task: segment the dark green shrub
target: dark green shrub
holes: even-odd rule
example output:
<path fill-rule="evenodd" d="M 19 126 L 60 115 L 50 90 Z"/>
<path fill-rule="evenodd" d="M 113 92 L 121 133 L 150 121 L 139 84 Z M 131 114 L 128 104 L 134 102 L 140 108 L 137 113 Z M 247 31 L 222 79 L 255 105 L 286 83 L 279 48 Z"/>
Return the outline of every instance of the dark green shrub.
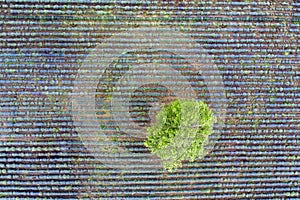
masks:
<path fill-rule="evenodd" d="M 216 121 L 216 117 L 214 116 L 212 111 L 207 105 L 207 104 L 201 101 L 187 100 L 175 100 L 175 101 L 164 106 L 158 113 L 156 117 L 157 121 L 158 122 L 147 128 L 148 136 L 147 140 L 145 142 L 145 146 L 149 148 L 153 154 L 155 154 L 163 160 L 164 168 L 171 171 L 181 166 L 183 160 L 193 161 L 204 154 L 204 145 L 207 140 L 209 135 L 213 133 L 213 125 Z"/>

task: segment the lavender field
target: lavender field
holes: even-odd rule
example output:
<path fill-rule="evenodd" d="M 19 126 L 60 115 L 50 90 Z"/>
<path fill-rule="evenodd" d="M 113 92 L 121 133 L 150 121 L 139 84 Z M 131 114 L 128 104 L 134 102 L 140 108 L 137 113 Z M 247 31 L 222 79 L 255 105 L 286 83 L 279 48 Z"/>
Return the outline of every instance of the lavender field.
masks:
<path fill-rule="evenodd" d="M 299 54 L 300 22 L 300 2 L 291 0 L 283 1 L 216 1 L 154 0 L 149 1 L 131 0 L 0 0 L 0 199 L 190 199 L 300 199 L 300 193 L 300 90 L 300 58 Z M 156 115 L 161 108 L 176 99 L 191 99 L 203 101 L 212 109 L 217 120 L 214 126 L 214 132 L 205 143 L 203 156 L 198 158 L 194 162 L 184 161 L 183 166 L 171 172 L 164 169 L 160 158 L 152 154 L 144 144 L 147 137 L 146 129 L 156 121 Z"/>

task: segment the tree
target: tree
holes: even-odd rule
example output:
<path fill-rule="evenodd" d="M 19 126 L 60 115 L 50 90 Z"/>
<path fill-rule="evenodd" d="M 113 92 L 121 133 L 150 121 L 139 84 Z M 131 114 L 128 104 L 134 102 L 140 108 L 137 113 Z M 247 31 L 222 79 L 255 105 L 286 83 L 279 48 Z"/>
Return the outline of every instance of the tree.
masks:
<path fill-rule="evenodd" d="M 197 158 L 204 154 L 204 145 L 207 141 L 209 135 L 213 133 L 213 125 L 216 121 L 216 118 L 213 114 L 212 110 L 203 101 L 189 100 L 177 100 L 165 105 L 158 113 L 156 117 L 157 121 L 156 123 L 147 128 L 148 137 L 144 144 L 151 150 L 151 153 L 155 154 L 163 160 L 164 168 L 170 171 L 182 166 L 182 161 L 187 160 L 192 162 Z"/>

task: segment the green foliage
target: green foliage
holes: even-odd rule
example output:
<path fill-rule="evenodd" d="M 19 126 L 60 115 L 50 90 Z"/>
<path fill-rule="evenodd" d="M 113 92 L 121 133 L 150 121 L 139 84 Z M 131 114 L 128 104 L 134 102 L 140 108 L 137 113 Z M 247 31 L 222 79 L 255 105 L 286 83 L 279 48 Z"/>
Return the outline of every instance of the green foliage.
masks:
<path fill-rule="evenodd" d="M 213 133 L 213 125 L 216 121 L 216 117 L 214 116 L 212 111 L 207 105 L 207 104 L 201 101 L 187 100 L 175 100 L 175 101 L 164 106 L 158 113 L 156 117 L 157 121 L 158 122 L 147 128 L 148 137 L 144 144 L 150 149 L 152 153 L 160 157 L 164 163 L 164 168 L 170 171 L 182 166 L 182 161 L 185 160 L 193 161 L 204 154 L 204 145 L 207 140 L 209 135 Z"/>

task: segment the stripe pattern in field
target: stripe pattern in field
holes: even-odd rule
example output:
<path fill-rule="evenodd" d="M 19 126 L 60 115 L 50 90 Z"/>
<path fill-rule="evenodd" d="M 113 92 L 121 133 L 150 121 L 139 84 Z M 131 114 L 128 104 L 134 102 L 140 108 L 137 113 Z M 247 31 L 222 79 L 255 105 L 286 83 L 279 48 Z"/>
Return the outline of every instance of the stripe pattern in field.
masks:
<path fill-rule="evenodd" d="M 300 3 L 292 0 L 282 1 L 191 1 L 177 0 L 171 1 L 85 0 L 21 0 L 0 1 L 0 186 L 0 199 L 202 199 L 277 199 L 300 198 L 299 186 L 300 152 L 299 146 L 300 112 L 299 36 L 300 30 Z M 205 157 L 194 162 L 184 162 L 182 168 L 170 173 L 161 168 L 158 158 L 152 156 L 143 143 L 145 137 L 133 137 L 128 133 L 130 128 L 142 131 L 149 126 L 158 106 L 190 93 L 205 101 L 213 108 L 218 104 L 226 106 L 226 112 L 215 113 L 225 122 L 215 136 L 213 148 Z M 169 39 L 173 42 L 166 48 L 157 50 L 158 44 L 156 36 L 150 40 L 146 32 L 144 38 L 133 37 L 128 33 L 128 39 L 124 39 L 128 30 L 147 30 L 151 28 L 168 28 L 191 37 L 191 41 Z M 98 80 L 91 101 L 83 101 L 81 105 L 92 106 L 90 110 L 81 111 L 79 118 L 74 117 L 74 96 L 87 95 L 93 85 L 85 82 L 86 90 L 78 93 L 78 80 Z M 123 52 L 120 56 L 101 60 L 101 56 L 91 56 L 95 48 L 101 46 L 108 56 L 112 50 L 129 49 L 131 44 L 146 46 L 150 48 Z M 98 133 L 99 137 L 87 142 L 82 139 L 82 129 L 88 134 Z M 198 58 L 200 54 L 202 70 L 196 70 L 190 60 Z M 91 74 L 87 71 L 100 64 L 106 67 Z M 190 51 L 184 49 L 193 39 L 197 48 Z M 91 151 L 91 147 L 99 150 L 100 146 L 110 148 L 102 151 Z M 128 115 L 135 126 L 127 127 Z M 128 114 L 126 118 L 120 118 L 125 107 Z M 87 58 L 95 58 L 94 63 L 87 63 Z M 77 126 L 76 119 L 81 119 L 82 127 Z M 215 81 L 217 76 L 221 76 L 222 84 Z M 152 65 L 161 67 L 154 72 Z M 88 75 L 81 79 L 77 79 L 81 74 Z M 98 124 L 91 123 L 91 119 L 96 119 Z M 170 90 L 176 86 L 179 91 Z M 118 111 L 117 117 L 111 116 Z M 147 76 L 154 73 L 153 78 Z M 180 56 L 180 50 L 185 56 Z"/>

